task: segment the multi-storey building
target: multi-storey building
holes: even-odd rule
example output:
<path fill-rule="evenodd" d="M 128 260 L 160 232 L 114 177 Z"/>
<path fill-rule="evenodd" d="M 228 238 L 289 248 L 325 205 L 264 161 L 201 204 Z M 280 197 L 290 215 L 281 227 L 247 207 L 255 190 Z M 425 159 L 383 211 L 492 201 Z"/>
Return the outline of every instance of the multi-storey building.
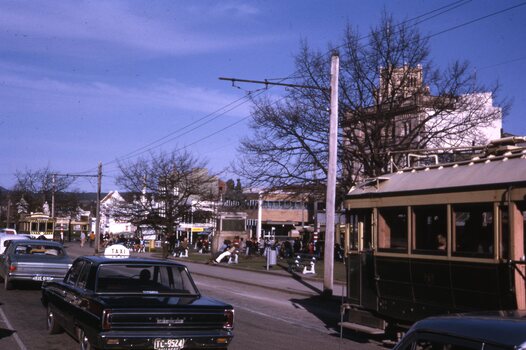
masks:
<path fill-rule="evenodd" d="M 388 152 L 396 151 L 414 150 L 473 146 L 473 144 L 483 145 L 494 139 L 500 138 L 502 126 L 502 109 L 494 106 L 491 93 L 478 93 L 455 96 L 432 96 L 429 87 L 424 85 L 423 69 L 419 64 L 417 67 L 381 68 L 379 86 L 374 97 L 374 105 L 348 112 L 343 125 L 345 161 L 350 163 L 345 169 L 356 177 L 357 182 L 365 176 L 377 176 L 388 168 Z M 406 166 L 407 157 L 394 157 L 394 165 L 400 167 Z M 373 159 L 370 164 L 364 164 L 368 158 Z M 466 133 L 471 136 L 465 138 Z M 380 166 L 385 168 L 376 170 Z"/>

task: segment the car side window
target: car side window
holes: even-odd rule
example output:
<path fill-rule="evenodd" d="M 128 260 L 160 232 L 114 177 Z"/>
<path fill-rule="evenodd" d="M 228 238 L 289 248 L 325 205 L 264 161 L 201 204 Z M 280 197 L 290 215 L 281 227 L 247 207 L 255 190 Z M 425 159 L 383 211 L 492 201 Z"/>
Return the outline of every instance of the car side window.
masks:
<path fill-rule="evenodd" d="M 85 261 L 81 260 L 82 261 L 76 261 L 70 269 L 67 274 L 65 278 L 65 283 L 69 284 L 70 285 L 75 285 L 82 271 L 83 266 L 85 265 Z"/>
<path fill-rule="evenodd" d="M 477 350 L 482 349 L 482 344 L 479 342 L 443 335 L 419 333 L 410 338 L 399 350 Z"/>
<path fill-rule="evenodd" d="M 91 266 L 92 265 L 88 262 L 85 262 L 79 276 L 77 281 L 77 285 L 79 288 L 86 289 L 87 281 L 88 283 L 88 278 Z"/>

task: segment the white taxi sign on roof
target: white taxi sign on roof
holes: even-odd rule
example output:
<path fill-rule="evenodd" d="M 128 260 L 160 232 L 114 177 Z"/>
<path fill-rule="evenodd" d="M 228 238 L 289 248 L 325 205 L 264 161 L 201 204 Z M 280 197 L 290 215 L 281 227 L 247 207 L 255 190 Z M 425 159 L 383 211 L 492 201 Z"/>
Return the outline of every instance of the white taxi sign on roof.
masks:
<path fill-rule="evenodd" d="M 130 255 L 130 250 L 123 245 L 117 244 L 115 244 L 107 247 L 104 252 L 104 256 L 110 258 L 128 258 Z"/>

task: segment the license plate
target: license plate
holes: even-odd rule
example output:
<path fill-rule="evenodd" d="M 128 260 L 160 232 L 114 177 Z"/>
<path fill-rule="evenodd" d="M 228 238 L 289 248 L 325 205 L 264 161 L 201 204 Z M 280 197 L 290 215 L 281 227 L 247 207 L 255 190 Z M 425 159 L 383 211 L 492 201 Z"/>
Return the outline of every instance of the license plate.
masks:
<path fill-rule="evenodd" d="M 45 276 L 34 276 L 32 279 L 35 281 L 49 281 L 53 280 L 53 277 Z"/>
<path fill-rule="evenodd" d="M 179 350 L 183 348 L 185 343 L 185 339 L 164 339 L 156 338 L 158 339 L 154 339 L 154 349 L 157 350 Z"/>

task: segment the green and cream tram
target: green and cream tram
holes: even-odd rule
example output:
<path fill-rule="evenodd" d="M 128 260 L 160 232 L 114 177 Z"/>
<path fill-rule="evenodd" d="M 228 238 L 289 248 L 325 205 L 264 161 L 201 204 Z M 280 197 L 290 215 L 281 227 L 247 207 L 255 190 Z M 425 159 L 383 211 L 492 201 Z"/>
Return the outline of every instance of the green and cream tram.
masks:
<path fill-rule="evenodd" d="M 406 169 L 367 181 L 352 189 L 347 196 L 345 202 L 349 222 L 345 239 L 347 274 L 347 299 L 342 326 L 348 328 L 373 334 L 404 327 L 427 316 L 457 312 L 483 310 L 526 309 L 525 273 L 526 147 L 508 145 L 504 149 L 494 148 L 493 152 L 462 162 Z"/>
<path fill-rule="evenodd" d="M 26 234 L 29 234 L 32 239 L 35 239 L 44 237 L 49 240 L 53 240 L 54 236 L 55 219 L 50 217 L 51 216 L 41 213 L 33 213 L 25 217 L 19 221 L 19 232 Z"/>

